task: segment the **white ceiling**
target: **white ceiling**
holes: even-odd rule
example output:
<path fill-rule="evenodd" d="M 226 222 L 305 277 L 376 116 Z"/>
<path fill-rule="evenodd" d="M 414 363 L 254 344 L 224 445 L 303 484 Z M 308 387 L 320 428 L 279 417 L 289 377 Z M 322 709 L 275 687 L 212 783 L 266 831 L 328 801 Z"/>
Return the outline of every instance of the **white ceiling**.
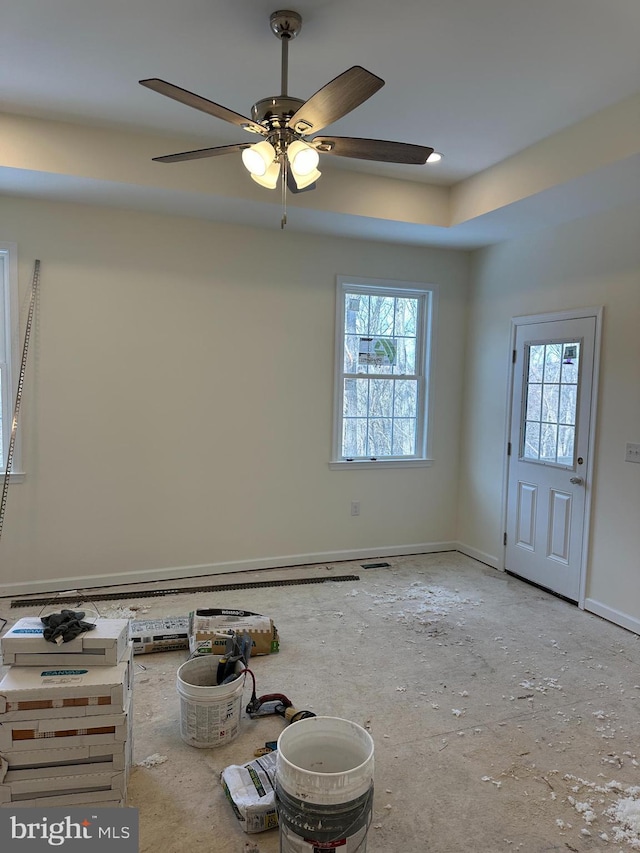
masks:
<path fill-rule="evenodd" d="M 640 88 L 640 3 L 636 0 L 399 0 L 292 0 L 292 7 L 303 16 L 302 32 L 289 48 L 289 94 L 305 99 L 351 65 L 359 64 L 386 80 L 386 85 L 368 101 L 330 127 L 327 133 L 404 141 L 432 146 L 446 155 L 440 165 L 398 166 L 326 157 L 320 167 L 332 173 L 354 172 L 425 184 L 455 185 L 636 94 Z M 255 100 L 280 94 L 280 43 L 269 30 L 269 16 L 277 5 L 271 0 L 4 0 L 0 22 L 0 112 L 91 125 L 108 133 L 143 131 L 159 136 L 154 156 L 192 148 L 256 140 L 238 128 L 138 86 L 139 78 L 160 77 L 247 116 Z M 82 177 L 70 169 L 66 185 L 63 170 L 37 170 L 28 178 L 3 160 L 0 145 L 0 192 L 91 200 L 118 204 L 117 180 L 105 194 L 88 175 L 83 196 Z M 424 239 L 398 236 L 401 215 L 386 233 L 380 216 L 360 232 L 355 218 L 350 225 L 355 234 L 403 242 L 439 242 L 425 230 Z M 122 204 L 153 206 L 149 188 L 134 190 L 130 181 L 123 181 Z M 303 230 L 331 231 L 330 219 L 306 209 Z M 239 219 L 255 219 L 259 195 L 237 202 Z M 212 186 L 209 218 L 217 218 L 230 199 L 218 199 Z M 179 196 L 176 188 L 176 213 L 206 216 Z M 345 233 L 344 213 L 335 205 L 335 233 Z M 191 170 L 193 163 L 154 165 L 156 169 Z M 204 164 L 215 178 L 220 163 L 209 160 Z M 162 136 L 172 137 L 179 147 L 164 148 Z M 270 218 L 276 198 L 263 202 Z M 469 236 L 469 246 L 486 239 Z"/>

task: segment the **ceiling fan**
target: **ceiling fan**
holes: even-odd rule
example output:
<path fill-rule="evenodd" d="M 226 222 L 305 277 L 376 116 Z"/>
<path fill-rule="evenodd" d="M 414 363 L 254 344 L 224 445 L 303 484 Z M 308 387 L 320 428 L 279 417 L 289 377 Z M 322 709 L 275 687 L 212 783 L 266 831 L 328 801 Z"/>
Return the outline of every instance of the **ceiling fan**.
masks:
<path fill-rule="evenodd" d="M 413 144 L 372 139 L 332 136 L 311 136 L 350 112 L 369 98 L 385 84 L 383 80 L 360 66 L 354 66 L 332 80 L 305 101 L 288 95 L 288 44 L 301 32 L 302 17 L 296 11 L 282 10 L 270 14 L 270 29 L 281 41 L 281 92 L 279 96 L 261 99 L 252 106 L 250 119 L 207 99 L 158 78 L 139 80 L 140 84 L 172 99 L 233 124 L 263 138 L 255 144 L 245 142 L 190 151 L 153 158 L 157 162 L 172 163 L 241 152 L 243 161 L 254 181 L 273 190 L 281 177 L 284 202 L 287 188 L 295 193 L 314 188 L 321 174 L 318 168 L 320 153 L 343 157 L 402 164 L 424 164 L 433 152 L 432 148 Z"/>

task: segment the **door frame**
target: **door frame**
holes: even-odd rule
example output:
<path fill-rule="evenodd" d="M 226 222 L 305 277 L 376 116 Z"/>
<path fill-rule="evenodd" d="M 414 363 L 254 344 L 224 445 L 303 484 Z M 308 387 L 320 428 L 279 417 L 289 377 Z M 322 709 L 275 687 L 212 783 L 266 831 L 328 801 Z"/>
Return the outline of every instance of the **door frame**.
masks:
<path fill-rule="evenodd" d="M 587 569 L 590 555 L 589 549 L 591 536 L 591 506 L 593 475 L 595 464 L 596 428 L 603 316 L 604 310 L 603 306 L 589 308 L 577 309 L 530 315 L 521 315 L 512 317 L 511 321 L 509 346 L 507 390 L 503 464 L 502 508 L 502 530 L 506 532 L 508 509 L 508 486 L 509 464 L 508 445 L 511 433 L 513 406 L 514 367 L 513 354 L 516 348 L 516 335 L 519 327 L 527 325 L 548 322 L 587 318 L 595 318 L 595 330 L 589 436 L 588 441 L 588 456 L 585 477 L 586 482 L 579 592 L 578 607 L 584 609 L 586 594 Z M 504 571 L 506 567 L 506 546 L 503 544 L 500 556 L 500 569 Z"/>

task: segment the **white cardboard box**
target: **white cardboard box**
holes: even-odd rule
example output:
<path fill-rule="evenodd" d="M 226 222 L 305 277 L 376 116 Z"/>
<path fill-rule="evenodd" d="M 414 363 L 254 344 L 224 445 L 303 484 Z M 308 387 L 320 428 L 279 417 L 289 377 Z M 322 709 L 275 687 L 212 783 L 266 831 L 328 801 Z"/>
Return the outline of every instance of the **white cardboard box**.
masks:
<path fill-rule="evenodd" d="M 44 639 L 43 633 L 45 627 L 39 617 L 23 617 L 0 640 L 0 648 L 2 652 L 2 661 L 4 665 L 35 666 L 65 666 L 78 663 L 79 658 L 84 665 L 99 666 L 115 666 L 122 658 L 128 649 L 129 619 L 117 619 L 89 618 L 84 621 L 96 623 L 95 628 L 66 643 L 56 644 Z"/>
<path fill-rule="evenodd" d="M 0 804 L 0 808 L 5 807 L 15 808 L 20 807 L 51 807 L 58 806 L 67 807 L 82 806 L 89 808 L 125 807 L 125 799 L 114 799 L 115 792 L 111 790 L 105 791 L 96 791 L 24 800 L 8 804 Z"/>
<path fill-rule="evenodd" d="M 63 668 L 56 667 L 12 666 L 0 682 L 0 724 L 24 720 L 36 720 L 95 717 L 125 712 L 133 683 L 132 648 L 128 646 L 123 659 L 114 667 L 78 665 L 84 663 L 84 659 L 74 658 L 74 665 Z"/>
<path fill-rule="evenodd" d="M 103 771 L 96 769 L 96 765 L 90 765 L 91 772 L 81 773 L 77 772 L 79 768 L 69 768 L 76 771 L 75 775 L 70 772 L 60 776 L 40 777 L 24 776 L 35 771 L 8 771 L 0 785 L 0 804 L 11 804 L 23 800 L 40 799 L 85 793 L 109 792 L 111 799 L 121 799 L 126 796 L 127 776 L 126 771 Z"/>
<path fill-rule="evenodd" d="M 32 770 L 36 769 L 44 775 L 56 775 L 57 770 L 62 767 L 100 763 L 107 769 L 116 770 L 126 770 L 131 764 L 132 760 L 131 739 L 123 743 L 102 745 L 52 748 L 45 751 L 41 750 L 0 753 L 0 762 L 6 761 L 8 770 Z"/>
<path fill-rule="evenodd" d="M 54 747 L 105 744 L 126 742 L 128 733 L 128 719 L 125 713 L 110 715 L 87 718 L 65 718 L 7 722 L 0 724 L 0 752 L 44 750 Z"/>

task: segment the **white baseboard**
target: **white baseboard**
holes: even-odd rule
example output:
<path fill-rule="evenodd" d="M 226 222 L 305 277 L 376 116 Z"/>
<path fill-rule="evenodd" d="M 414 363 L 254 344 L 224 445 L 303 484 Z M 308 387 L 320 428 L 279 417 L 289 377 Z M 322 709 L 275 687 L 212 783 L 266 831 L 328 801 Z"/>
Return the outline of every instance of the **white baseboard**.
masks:
<path fill-rule="evenodd" d="M 503 569 L 499 558 L 485 553 L 462 542 L 458 542 L 454 545 L 457 551 L 478 561 L 486 564 L 491 567 L 499 570 Z"/>
<path fill-rule="evenodd" d="M 626 629 L 636 634 L 640 635 L 640 619 L 631 616 L 615 609 L 607 606 L 593 599 L 587 598 L 584 603 L 585 610 L 605 619 Z"/>
<path fill-rule="evenodd" d="M 458 550 L 456 542 L 434 542 L 408 545 L 290 555 L 230 562 L 174 567 L 99 575 L 66 577 L 49 580 L 40 580 L 3 584 L 0 588 L 0 597 L 16 597 L 33 594 L 87 589 L 117 585 L 126 585 L 193 578 L 264 569 L 281 568 L 377 558 L 450 551 Z"/>

